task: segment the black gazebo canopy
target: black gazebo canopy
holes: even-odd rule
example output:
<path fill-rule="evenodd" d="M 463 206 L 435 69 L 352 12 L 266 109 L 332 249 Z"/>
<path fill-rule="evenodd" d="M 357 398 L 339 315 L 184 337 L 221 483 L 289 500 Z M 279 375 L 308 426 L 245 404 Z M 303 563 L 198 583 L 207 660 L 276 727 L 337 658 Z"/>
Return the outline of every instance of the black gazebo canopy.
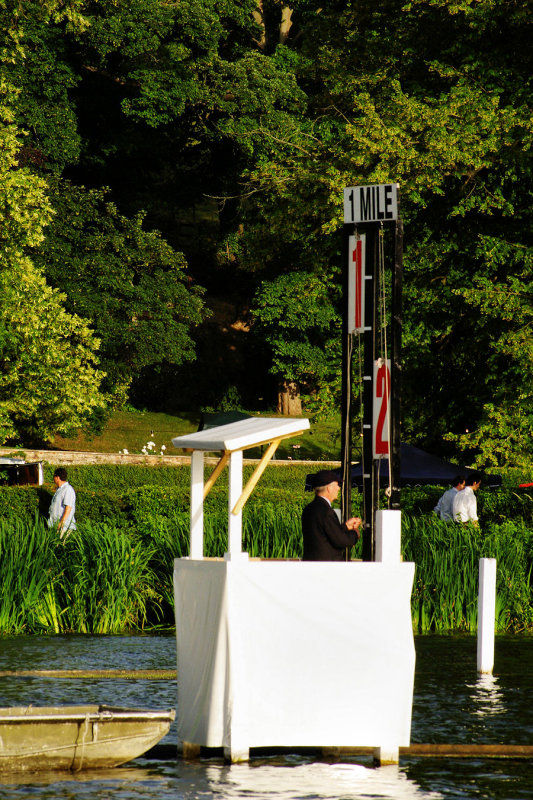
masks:
<path fill-rule="evenodd" d="M 400 486 L 446 485 L 451 483 L 454 477 L 461 475 L 468 476 L 474 469 L 446 461 L 409 444 L 400 444 Z M 382 458 L 380 462 L 380 482 L 382 486 L 388 485 L 389 477 L 389 468 L 388 459 Z M 483 474 L 483 487 L 499 487 L 502 482 L 502 476 Z M 362 488 L 362 464 L 352 466 L 352 486 Z M 306 490 L 312 490 L 312 473 L 306 476 Z"/>

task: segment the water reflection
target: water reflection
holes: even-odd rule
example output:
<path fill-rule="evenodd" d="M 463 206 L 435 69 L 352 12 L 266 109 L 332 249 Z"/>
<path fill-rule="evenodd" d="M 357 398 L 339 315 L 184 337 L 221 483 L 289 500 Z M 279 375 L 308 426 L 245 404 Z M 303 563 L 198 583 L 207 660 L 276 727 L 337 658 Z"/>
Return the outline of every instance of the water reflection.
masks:
<path fill-rule="evenodd" d="M 504 700 L 504 695 L 500 689 L 498 679 L 490 674 L 481 674 L 474 685 L 467 684 L 467 688 L 472 689 L 470 697 L 474 704 L 472 714 L 480 716 L 492 716 L 506 713 L 507 709 Z"/>
<path fill-rule="evenodd" d="M 423 790 L 398 767 L 369 768 L 356 764 L 303 763 L 301 758 L 299 763 L 253 763 L 240 765 L 168 763 L 151 770 L 140 767 L 125 768 L 94 773 L 44 773 L 8 777 L 0 783 L 0 798 L 12 800 L 16 798 L 62 798 L 69 800 L 80 798 L 118 800 L 122 798 L 152 800 L 227 800 L 246 798 L 257 800 L 376 800 L 436 800 L 443 797 L 442 793 Z"/>
<path fill-rule="evenodd" d="M 139 767 L 120 767 L 92 771 L 86 770 L 79 772 L 57 771 L 0 773 L 0 794 L 2 786 L 49 786 L 53 784 L 80 783 L 90 783 L 97 782 L 101 784 L 106 783 L 138 782 L 157 779 L 159 781 L 163 781 L 163 776 L 158 776 L 152 771 Z"/>
<path fill-rule="evenodd" d="M 206 769 L 206 777 L 213 796 L 225 800 L 249 796 L 257 800 L 301 800 L 309 798 L 324 800 L 375 798 L 394 798 L 398 800 L 420 800 L 443 797 L 440 793 L 425 792 L 397 767 L 393 766 L 376 769 L 350 763 L 328 764 L 314 762 L 291 766 L 246 764 L 227 766 L 211 766 Z"/>

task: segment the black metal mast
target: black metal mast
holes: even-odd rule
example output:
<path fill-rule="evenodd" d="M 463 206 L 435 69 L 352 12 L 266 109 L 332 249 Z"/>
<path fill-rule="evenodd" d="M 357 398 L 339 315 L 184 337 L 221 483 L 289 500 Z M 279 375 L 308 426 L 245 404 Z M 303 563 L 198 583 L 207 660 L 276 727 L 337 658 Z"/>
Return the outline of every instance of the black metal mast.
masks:
<path fill-rule="evenodd" d="M 341 467 L 342 481 L 341 510 L 342 520 L 345 521 L 352 516 L 351 487 L 352 431 L 352 333 L 348 331 L 349 275 L 348 263 L 349 259 L 349 237 L 354 234 L 355 227 L 352 223 L 343 225 L 343 246 L 342 251 L 343 265 L 343 297 L 344 301 L 342 329 L 342 378 L 341 401 Z"/>
<path fill-rule="evenodd" d="M 389 499 L 389 509 L 394 510 L 400 510 L 400 472 L 401 460 L 400 455 L 401 433 L 400 425 L 401 411 L 401 382 L 402 372 L 401 357 L 402 335 L 402 295 L 403 273 L 403 221 L 397 218 L 395 227 L 393 272 L 391 306 L 391 404 L 390 408 L 391 418 L 390 464 L 391 468 L 391 493 Z"/>

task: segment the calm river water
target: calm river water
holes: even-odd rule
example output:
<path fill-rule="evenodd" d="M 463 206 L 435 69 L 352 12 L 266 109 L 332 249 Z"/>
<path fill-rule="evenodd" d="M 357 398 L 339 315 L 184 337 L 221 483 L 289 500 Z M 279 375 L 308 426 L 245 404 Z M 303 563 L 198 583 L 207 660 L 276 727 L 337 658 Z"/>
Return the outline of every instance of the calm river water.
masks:
<path fill-rule="evenodd" d="M 253 759 L 248 765 L 226 765 L 216 760 L 193 763 L 140 759 L 123 768 L 96 773 L 0 776 L 0 798 L 44 798 L 133 800 L 232 800 L 243 797 L 247 800 L 427 800 L 462 798 L 487 798 L 491 800 L 520 800 L 533 797 L 533 761 L 517 760 L 403 758 L 399 767 L 375 768 L 362 758 L 345 758 L 335 762 L 298 756 Z M 423 637 L 416 638 L 417 661 L 412 732 L 412 742 L 533 744 L 533 637 L 497 637 L 494 677 L 478 678 L 476 671 L 476 642 L 474 637 Z M 175 643 L 172 635 L 143 637 L 108 637 L 104 636 L 20 637 L 0 639 L 0 670 L 175 668 Z M 166 709 L 176 705 L 176 690 L 174 681 L 65 679 L 9 676 L 0 678 L 0 706 L 98 703 Z M 175 743 L 175 726 L 163 742 Z"/>

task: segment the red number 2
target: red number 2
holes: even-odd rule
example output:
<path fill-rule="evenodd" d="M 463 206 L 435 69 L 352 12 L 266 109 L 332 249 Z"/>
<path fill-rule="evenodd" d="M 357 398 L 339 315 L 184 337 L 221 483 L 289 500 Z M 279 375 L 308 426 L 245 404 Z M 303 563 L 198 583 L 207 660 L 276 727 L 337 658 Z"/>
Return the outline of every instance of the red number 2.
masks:
<path fill-rule="evenodd" d="M 388 431 L 384 431 L 387 414 L 390 391 L 390 373 L 386 363 L 382 363 L 377 372 L 376 389 L 376 396 L 382 400 L 380 407 L 376 429 L 376 455 L 388 455 L 389 451 L 388 435 Z"/>

